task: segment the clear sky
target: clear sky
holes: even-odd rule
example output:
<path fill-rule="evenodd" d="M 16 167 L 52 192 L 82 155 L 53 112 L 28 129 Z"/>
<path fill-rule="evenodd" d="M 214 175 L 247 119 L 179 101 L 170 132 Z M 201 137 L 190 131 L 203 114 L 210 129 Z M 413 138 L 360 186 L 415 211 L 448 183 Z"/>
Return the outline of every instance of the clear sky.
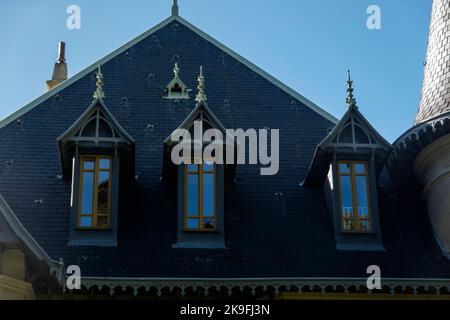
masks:
<path fill-rule="evenodd" d="M 355 95 L 360 109 L 379 132 L 392 142 L 412 125 L 419 101 L 432 0 L 223 0 L 179 0 L 180 15 L 201 29 L 271 74 L 338 118 L 346 111 L 345 93 L 346 70 L 350 67 L 355 83 Z M 90 0 L 16 0 L 12 1 L 0 1 L 0 120 L 45 92 L 45 81 L 50 79 L 56 57 L 57 43 L 64 40 L 67 44 L 67 57 L 70 77 L 169 16 L 172 0 L 130 0 L 124 1 Z M 67 7 L 74 4 L 81 8 L 81 30 L 70 30 L 66 28 Z M 381 30 L 369 30 L 365 25 L 369 16 L 366 12 L 369 5 L 378 5 L 381 10 Z"/>

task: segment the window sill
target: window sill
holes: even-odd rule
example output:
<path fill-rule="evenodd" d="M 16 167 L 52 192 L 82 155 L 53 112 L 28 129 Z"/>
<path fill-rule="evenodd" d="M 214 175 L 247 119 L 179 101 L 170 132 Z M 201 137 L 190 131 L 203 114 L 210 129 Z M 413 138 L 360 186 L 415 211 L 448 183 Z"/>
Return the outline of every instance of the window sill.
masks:
<path fill-rule="evenodd" d="M 183 232 L 190 233 L 207 233 L 205 234 L 212 233 L 220 233 L 220 230 L 216 229 L 185 229 L 187 228 L 183 229 Z"/>
<path fill-rule="evenodd" d="M 369 232 L 361 231 L 341 231 L 340 233 L 343 235 L 376 235 L 377 233 L 373 231 L 367 231 Z"/>
<path fill-rule="evenodd" d="M 76 230 L 74 231 L 81 231 L 81 232 L 85 231 L 90 232 L 90 231 L 95 232 L 108 232 L 112 231 L 112 228 L 108 227 L 109 228 L 86 228 L 78 227 L 74 229 Z"/>
<path fill-rule="evenodd" d="M 173 250 L 174 249 L 196 249 L 215 250 L 226 250 L 230 249 L 226 247 L 223 243 L 219 242 L 194 242 L 188 241 L 190 242 L 180 242 L 172 245 Z"/>
<path fill-rule="evenodd" d="M 118 245 L 116 240 L 112 240 L 92 239 L 71 239 L 68 244 L 68 246 L 82 246 L 103 247 L 117 247 Z"/>

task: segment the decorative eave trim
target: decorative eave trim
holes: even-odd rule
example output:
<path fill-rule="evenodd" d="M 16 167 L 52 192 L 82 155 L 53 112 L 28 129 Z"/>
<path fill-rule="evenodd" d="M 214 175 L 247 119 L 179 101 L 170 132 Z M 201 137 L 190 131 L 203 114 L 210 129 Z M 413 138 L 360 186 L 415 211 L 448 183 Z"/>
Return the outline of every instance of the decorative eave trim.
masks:
<path fill-rule="evenodd" d="M 82 277 L 81 282 L 82 286 L 89 290 L 95 288 L 102 289 L 106 287 L 111 295 L 115 294 L 118 287 L 123 291 L 130 288 L 133 289 L 134 295 L 138 295 L 139 291 L 146 290 L 144 291 L 156 290 L 157 295 L 161 295 L 165 289 L 172 293 L 176 288 L 180 290 L 182 295 L 186 295 L 186 290 L 190 288 L 194 290 L 202 290 L 205 295 L 209 295 L 209 290 L 214 288 L 217 289 L 226 288 L 227 293 L 231 295 L 233 289 L 238 289 L 241 291 L 248 288 L 254 296 L 258 289 L 266 290 L 272 288 L 275 294 L 285 291 L 292 291 L 292 287 L 296 288 L 296 292 L 310 291 L 318 288 L 322 294 L 335 291 L 339 288 L 344 289 L 344 293 L 363 291 L 366 289 L 367 278 L 228 278 L 152 278 L 112 278 Z M 401 293 L 409 288 L 413 294 L 417 294 L 420 289 L 428 291 L 431 287 L 438 295 L 442 289 L 450 290 L 450 279 L 428 279 L 424 278 L 412 279 L 399 279 L 387 278 L 381 280 L 383 290 L 388 289 L 391 294 Z M 368 290 L 367 295 L 378 291 L 376 290 L 372 291 Z"/>
<path fill-rule="evenodd" d="M 4 218 L 14 233 L 31 252 L 38 260 L 46 262 L 50 268 L 57 267 L 58 263 L 57 261 L 52 259 L 39 244 L 34 238 L 26 229 L 22 224 L 9 206 L 6 201 L 0 193 L 0 213 Z"/>
<path fill-rule="evenodd" d="M 339 122 L 336 118 L 294 90 L 252 63 L 210 36 L 188 22 L 184 19 L 178 16 L 171 16 L 137 37 L 117 49 L 103 58 L 97 61 L 85 69 L 52 89 L 24 106 L 15 112 L 0 121 L 0 129 L 6 126 L 19 118 L 34 108 L 79 80 L 97 69 L 98 65 L 102 65 L 106 63 L 127 50 L 136 44 L 174 21 L 177 21 L 183 24 L 195 33 L 225 52 L 279 88 L 300 101 L 308 107 L 328 120 L 334 123 Z"/>
<path fill-rule="evenodd" d="M 388 158 L 388 165 L 394 175 L 410 176 L 413 175 L 413 163 L 417 156 L 422 150 L 433 142 L 450 133 L 450 112 L 448 112 L 432 118 L 431 118 L 425 122 L 423 122 L 414 126 L 407 131 L 394 142 L 394 146 Z M 398 163 L 398 159 L 402 159 L 398 169 L 396 167 Z"/>

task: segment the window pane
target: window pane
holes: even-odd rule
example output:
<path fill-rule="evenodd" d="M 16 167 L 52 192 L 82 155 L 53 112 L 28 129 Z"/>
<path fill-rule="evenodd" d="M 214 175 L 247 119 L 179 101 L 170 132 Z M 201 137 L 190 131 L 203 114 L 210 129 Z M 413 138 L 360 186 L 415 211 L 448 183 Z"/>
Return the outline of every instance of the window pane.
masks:
<path fill-rule="evenodd" d="M 207 171 L 212 172 L 214 168 L 214 164 L 211 162 L 204 162 L 203 165 L 203 171 Z"/>
<path fill-rule="evenodd" d="M 203 177 L 203 216 L 208 217 L 213 217 L 214 215 L 214 175 L 212 174 L 204 174 Z"/>
<path fill-rule="evenodd" d="M 113 134 L 110 127 L 109 126 L 106 122 L 100 119 L 99 124 L 99 137 L 113 137 Z"/>
<path fill-rule="evenodd" d="M 360 231 L 370 231 L 371 227 L 370 226 L 370 222 L 367 220 L 360 220 L 359 223 L 360 227 Z"/>
<path fill-rule="evenodd" d="M 109 193 L 110 175 L 109 171 L 102 171 L 98 172 L 98 184 L 97 213 L 99 214 L 108 214 L 109 197 Z"/>
<path fill-rule="evenodd" d="M 88 216 L 84 216 L 80 217 L 80 227 L 92 227 L 92 217 Z"/>
<path fill-rule="evenodd" d="M 197 172 L 198 170 L 198 165 L 194 164 L 189 164 L 188 167 L 188 172 Z"/>
<path fill-rule="evenodd" d="M 94 159 L 90 159 L 88 160 L 84 160 L 83 167 L 84 170 L 94 170 L 95 166 L 95 164 Z"/>
<path fill-rule="evenodd" d="M 94 118 L 84 127 L 82 135 L 84 137 L 95 137 L 96 135 L 96 119 Z"/>
<path fill-rule="evenodd" d="M 204 218 L 203 221 L 203 228 L 206 229 L 214 229 L 215 227 L 214 222 L 214 218 Z"/>
<path fill-rule="evenodd" d="M 350 167 L 349 163 L 340 163 L 339 166 L 339 172 L 343 174 L 350 174 Z"/>
<path fill-rule="evenodd" d="M 199 192 L 198 175 L 194 174 L 189 174 L 188 177 L 188 188 L 187 193 L 188 193 L 187 197 L 188 201 L 188 214 L 191 215 L 197 216 L 199 215 L 198 204 Z"/>
<path fill-rule="evenodd" d="M 110 165 L 111 161 L 110 159 L 100 159 L 99 162 L 99 169 L 104 169 L 102 170 L 110 169 Z"/>
<path fill-rule="evenodd" d="M 188 228 L 191 229 L 198 229 L 199 227 L 199 219 L 188 219 Z"/>
<path fill-rule="evenodd" d="M 81 196 L 81 213 L 84 214 L 92 214 L 93 204 L 93 200 L 94 178 L 94 172 L 84 172 L 83 175 L 82 187 Z"/>
<path fill-rule="evenodd" d="M 357 205 L 358 214 L 360 218 L 368 218 L 369 216 L 368 201 L 366 178 L 365 176 L 355 176 L 356 182 Z"/>
<path fill-rule="evenodd" d="M 341 202 L 342 210 L 342 215 L 343 213 L 345 219 L 352 219 L 353 217 L 353 209 L 352 194 L 351 181 L 351 177 L 349 176 L 342 176 L 340 177 L 341 183 L 341 188 L 342 198 Z"/>
<path fill-rule="evenodd" d="M 354 230 L 354 221 L 352 220 L 344 220 L 343 227 L 344 231 L 350 231 Z"/>
<path fill-rule="evenodd" d="M 101 228 L 105 228 L 109 226 L 109 216 L 97 216 L 97 227 Z"/>
<path fill-rule="evenodd" d="M 361 163 L 357 163 L 356 165 L 355 163 L 355 173 L 358 174 L 365 174 L 366 170 L 365 169 L 365 165 Z"/>

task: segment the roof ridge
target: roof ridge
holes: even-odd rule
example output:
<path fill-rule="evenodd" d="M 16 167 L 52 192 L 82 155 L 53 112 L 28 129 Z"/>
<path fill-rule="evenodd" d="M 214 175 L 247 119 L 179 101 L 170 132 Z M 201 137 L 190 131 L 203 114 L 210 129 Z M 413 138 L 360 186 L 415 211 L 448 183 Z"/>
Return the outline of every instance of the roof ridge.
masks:
<path fill-rule="evenodd" d="M 320 115 L 335 124 L 338 122 L 338 119 L 299 93 L 251 62 L 206 33 L 179 16 L 170 16 L 153 27 L 137 36 L 109 54 L 97 61 L 42 95 L 32 101 L 0 121 L 0 129 L 6 126 L 18 118 L 30 111 L 37 106 L 93 71 L 102 65 L 111 60 L 131 47 L 174 21 L 178 21 L 195 33 L 234 58 L 247 67 L 291 96 L 295 98 Z"/>

